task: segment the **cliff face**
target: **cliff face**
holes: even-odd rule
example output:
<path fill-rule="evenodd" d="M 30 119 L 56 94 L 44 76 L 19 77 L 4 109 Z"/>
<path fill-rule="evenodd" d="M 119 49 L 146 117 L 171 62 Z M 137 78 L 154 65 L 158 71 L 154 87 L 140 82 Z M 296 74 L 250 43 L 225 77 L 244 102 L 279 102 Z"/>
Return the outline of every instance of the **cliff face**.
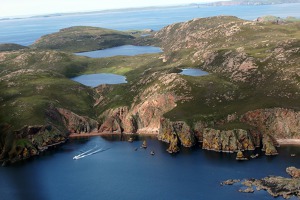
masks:
<path fill-rule="evenodd" d="M 203 144 L 202 148 L 204 149 L 217 151 L 228 152 L 236 152 L 239 150 L 254 150 L 255 146 L 252 140 L 252 136 L 251 133 L 241 129 L 223 131 L 207 128 L 205 130 L 204 128 L 203 140 Z"/>
<path fill-rule="evenodd" d="M 18 130 L 14 130 L 13 127 L 1 127 L 2 133 L 6 138 L 1 142 L 1 148 L 0 161 L 4 161 L 4 164 L 8 163 L 12 163 L 32 157 L 38 155 L 42 152 L 50 147 L 54 147 L 66 141 L 68 137 L 69 133 L 88 133 L 98 128 L 98 122 L 94 120 L 87 117 L 80 116 L 68 110 L 61 108 L 55 109 L 49 109 L 47 112 L 47 117 L 53 121 L 60 122 L 64 126 L 57 126 L 53 123 L 49 123 L 45 125 L 33 125 L 29 126 L 27 125 Z"/>
<path fill-rule="evenodd" d="M 177 145 L 181 145 L 185 147 L 191 147 L 195 145 L 196 143 L 196 139 L 194 133 L 190 127 L 184 122 L 180 121 L 172 122 L 170 120 L 162 118 L 160 122 L 160 130 L 158 135 L 158 139 L 165 142 L 170 143 L 170 146 L 167 151 L 171 153 L 175 153 L 175 152 L 179 151 L 179 149 Z"/>
<path fill-rule="evenodd" d="M 242 116 L 241 120 L 258 128 L 262 132 L 268 134 L 276 139 L 287 139 L 285 138 L 294 139 L 300 139 L 300 112 L 289 109 L 277 108 L 272 109 L 261 109 L 247 112 Z"/>
<path fill-rule="evenodd" d="M 267 130 L 267 126 L 261 127 L 255 126 L 252 124 L 254 127 L 250 129 L 240 129 L 224 130 L 220 130 L 213 128 L 208 128 L 214 123 L 206 123 L 199 121 L 197 122 L 191 127 L 184 122 L 179 121 L 173 122 L 168 119 L 162 118 L 160 123 L 161 125 L 160 130 L 158 135 L 158 139 L 167 143 L 170 143 L 170 152 L 174 148 L 176 153 L 179 149 L 174 146 L 181 145 L 187 147 L 193 146 L 198 142 L 202 142 L 202 149 L 215 151 L 222 152 L 234 152 L 251 150 L 255 150 L 255 148 L 260 148 L 264 151 L 266 155 L 278 155 L 276 148 L 278 144 L 276 140 Z M 228 123 L 225 119 L 222 123 Z"/>
<path fill-rule="evenodd" d="M 151 97 L 147 97 L 144 101 L 132 106 L 132 108 L 125 107 L 121 107 L 114 109 L 108 110 L 102 114 L 104 121 L 99 130 L 99 132 L 115 132 L 122 133 L 120 132 L 131 133 L 136 133 L 157 134 L 160 126 L 160 119 L 162 115 L 176 106 L 175 102 L 176 98 L 173 94 L 156 94 Z"/>
<path fill-rule="evenodd" d="M 92 131 L 96 131 L 98 128 L 98 122 L 88 117 L 86 117 L 80 116 L 68 110 L 61 108 L 57 108 L 57 110 L 63 117 L 63 122 L 66 128 L 72 133 L 88 133 Z"/>
<path fill-rule="evenodd" d="M 62 131 L 51 125 L 42 125 L 38 126 L 25 126 L 21 129 L 16 131 L 6 137 L 10 138 L 5 141 L 2 152 L 0 156 L 0 160 L 4 161 L 4 163 L 10 162 L 13 163 L 18 161 L 23 160 L 36 155 L 52 146 L 55 146 L 62 143 L 66 141 L 67 137 L 66 132 Z"/>

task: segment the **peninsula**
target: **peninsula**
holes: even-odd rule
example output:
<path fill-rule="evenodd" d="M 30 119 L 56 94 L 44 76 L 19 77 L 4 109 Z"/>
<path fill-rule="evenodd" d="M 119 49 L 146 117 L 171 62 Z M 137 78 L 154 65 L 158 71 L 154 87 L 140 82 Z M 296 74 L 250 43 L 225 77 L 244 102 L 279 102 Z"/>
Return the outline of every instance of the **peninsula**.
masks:
<path fill-rule="evenodd" d="M 63 29 L 59 32 L 44 36 L 28 48 L 16 45 L 2 46 L 0 54 L 0 100 L 1 104 L 0 123 L 0 160 L 4 163 L 13 163 L 37 155 L 49 147 L 62 143 L 67 140 L 70 133 L 85 134 L 92 132 L 120 134 L 154 134 L 158 139 L 170 144 L 168 152 L 173 153 L 179 151 L 181 146 L 190 147 L 200 145 L 202 149 L 227 152 L 250 151 L 261 147 L 266 155 L 277 155 L 278 140 L 291 139 L 300 139 L 300 47 L 300 21 L 284 19 L 274 21 L 270 20 L 247 21 L 231 16 L 206 17 L 170 25 L 157 32 L 148 32 L 148 36 L 142 36 L 145 31 L 128 31 L 124 32 L 92 27 L 72 27 Z M 163 48 L 163 53 L 132 56 L 120 56 L 104 58 L 92 58 L 77 56 L 73 53 L 107 48 L 124 44 L 157 46 Z M 102 85 L 92 89 L 69 79 L 78 75 L 106 72 L 127 76 L 127 84 Z M 205 76 L 195 77 L 178 74 L 185 68 L 194 68 L 203 70 L 209 73 Z"/>

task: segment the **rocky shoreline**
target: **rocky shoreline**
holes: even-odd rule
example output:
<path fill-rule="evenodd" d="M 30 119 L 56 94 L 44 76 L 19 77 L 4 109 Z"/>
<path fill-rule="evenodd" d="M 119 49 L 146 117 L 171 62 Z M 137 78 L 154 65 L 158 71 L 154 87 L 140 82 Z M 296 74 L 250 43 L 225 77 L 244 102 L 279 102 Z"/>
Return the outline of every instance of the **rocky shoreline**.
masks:
<path fill-rule="evenodd" d="M 228 185 L 233 185 L 239 183 L 241 183 L 243 186 L 238 192 L 255 193 L 255 191 L 264 190 L 274 197 L 282 196 L 283 198 L 288 199 L 292 197 L 293 196 L 298 197 L 300 200 L 300 170 L 295 167 L 288 167 L 287 169 L 286 167 L 286 171 L 291 177 L 292 178 L 287 178 L 279 176 L 270 176 L 260 179 L 246 179 L 242 181 L 238 179 L 231 179 L 221 182 L 221 186 Z"/>

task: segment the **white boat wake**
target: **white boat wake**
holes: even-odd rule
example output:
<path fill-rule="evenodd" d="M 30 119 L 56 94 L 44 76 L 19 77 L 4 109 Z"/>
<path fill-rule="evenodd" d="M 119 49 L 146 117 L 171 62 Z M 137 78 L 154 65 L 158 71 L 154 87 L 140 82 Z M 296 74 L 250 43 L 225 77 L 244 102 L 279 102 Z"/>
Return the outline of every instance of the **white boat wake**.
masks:
<path fill-rule="evenodd" d="M 110 148 L 104 149 L 102 148 L 95 150 L 97 147 L 97 146 L 93 148 L 80 154 L 73 157 L 74 160 L 77 160 L 85 157 L 88 156 L 95 154 L 99 152 L 105 151 L 109 149 Z"/>

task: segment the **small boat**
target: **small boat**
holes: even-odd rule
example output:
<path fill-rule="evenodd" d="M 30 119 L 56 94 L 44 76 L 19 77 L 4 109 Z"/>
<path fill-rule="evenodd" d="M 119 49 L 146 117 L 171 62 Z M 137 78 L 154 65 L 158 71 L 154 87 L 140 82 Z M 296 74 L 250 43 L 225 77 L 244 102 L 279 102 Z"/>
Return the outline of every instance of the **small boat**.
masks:
<path fill-rule="evenodd" d="M 80 156 L 74 156 L 73 159 L 75 160 L 80 159 Z"/>
<path fill-rule="evenodd" d="M 146 140 L 144 140 L 142 145 L 141 148 L 145 148 L 146 150 L 147 146 Z"/>
<path fill-rule="evenodd" d="M 154 151 L 151 151 L 150 153 L 151 155 L 155 155 Z"/>
<path fill-rule="evenodd" d="M 258 157 L 260 155 L 258 154 L 254 154 L 256 155 L 252 154 L 250 157 L 253 159 Z"/>

